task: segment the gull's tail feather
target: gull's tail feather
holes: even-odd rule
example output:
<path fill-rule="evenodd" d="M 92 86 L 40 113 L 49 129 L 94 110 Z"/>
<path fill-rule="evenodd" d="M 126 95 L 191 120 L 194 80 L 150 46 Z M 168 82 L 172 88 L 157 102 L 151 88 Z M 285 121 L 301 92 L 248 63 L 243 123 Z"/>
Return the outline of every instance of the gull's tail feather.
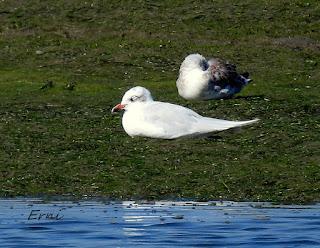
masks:
<path fill-rule="evenodd" d="M 243 126 L 250 125 L 259 121 L 260 119 L 257 118 L 252 120 L 246 121 L 239 121 L 235 122 L 239 124 L 236 126 Z"/>
<path fill-rule="evenodd" d="M 259 119 L 255 119 L 247 121 L 231 121 L 216 119 L 205 117 L 204 117 L 201 122 L 200 124 L 199 122 L 200 129 L 205 132 L 205 131 L 210 132 L 227 130 L 228 129 L 235 128 L 243 126 L 250 125 L 258 121 L 259 121 Z"/>
<path fill-rule="evenodd" d="M 246 85 L 252 81 L 253 80 L 249 78 L 249 73 L 247 72 L 245 72 L 241 74 L 240 75 L 243 80 L 245 86 Z"/>

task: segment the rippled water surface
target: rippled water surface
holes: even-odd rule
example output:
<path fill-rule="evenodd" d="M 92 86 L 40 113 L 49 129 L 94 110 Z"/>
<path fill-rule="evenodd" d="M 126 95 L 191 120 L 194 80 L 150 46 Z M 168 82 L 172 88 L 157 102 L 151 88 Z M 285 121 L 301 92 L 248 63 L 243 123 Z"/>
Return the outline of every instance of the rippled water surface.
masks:
<path fill-rule="evenodd" d="M 316 247 L 320 247 L 320 205 L 304 206 L 281 206 L 261 203 L 211 202 L 207 203 L 191 202 L 119 202 L 85 201 L 74 202 L 68 201 L 55 201 L 47 202 L 37 199 L 1 199 L 0 204 L 0 241 L 1 247 L 178 247 Z"/>

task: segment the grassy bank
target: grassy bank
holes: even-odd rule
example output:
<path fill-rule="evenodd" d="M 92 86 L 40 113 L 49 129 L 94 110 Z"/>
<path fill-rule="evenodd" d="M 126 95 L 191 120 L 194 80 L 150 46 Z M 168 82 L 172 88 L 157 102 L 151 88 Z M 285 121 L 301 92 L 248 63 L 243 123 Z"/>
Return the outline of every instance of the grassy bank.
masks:
<path fill-rule="evenodd" d="M 54 195 L 59 194 L 105 196 L 119 199 L 136 198 L 160 199 L 169 198 L 255 200 L 306 203 L 320 200 L 320 72 L 319 68 L 320 58 L 320 5 L 318 1 L 255 1 L 251 0 L 237 1 L 113 1 L 14 1 L 0 1 L 0 196 Z M 173 102 L 189 107 L 206 116 L 236 120 L 244 120 L 258 117 L 262 121 L 257 125 L 245 128 L 239 133 L 222 132 L 210 139 L 187 139 L 170 141 L 141 138 L 129 138 L 121 127 L 121 115 L 110 115 L 110 109 L 120 101 L 125 90 L 136 85 L 146 86 L 157 100 Z M 198 52 L 206 56 L 218 56 L 238 64 L 239 71 L 248 70 L 255 81 L 235 98 L 223 101 L 189 102 L 178 97 L 175 82 L 180 64 L 186 54 Z M 53 86 L 41 89 L 47 80 L 53 81 Z M 67 87 L 67 83 L 76 83 L 73 90 Z"/>

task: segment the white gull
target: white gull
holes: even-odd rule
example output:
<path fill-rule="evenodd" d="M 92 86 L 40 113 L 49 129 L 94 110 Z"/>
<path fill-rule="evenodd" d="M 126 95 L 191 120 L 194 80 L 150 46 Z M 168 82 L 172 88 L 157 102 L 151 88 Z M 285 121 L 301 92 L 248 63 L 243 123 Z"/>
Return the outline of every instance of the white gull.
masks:
<path fill-rule="evenodd" d="M 226 61 L 216 58 L 208 60 L 200 54 L 191 54 L 185 58 L 180 67 L 179 76 L 176 82 L 176 87 L 177 85 L 179 95 L 185 99 L 190 100 L 203 100 L 229 98 L 241 91 L 251 80 L 248 73 L 239 74 L 236 70 L 236 66 Z"/>
<path fill-rule="evenodd" d="M 121 110 L 125 111 L 123 115 L 122 122 L 123 127 L 126 133 L 132 137 L 137 136 L 166 139 L 174 139 L 184 137 L 206 136 L 211 133 L 237 127 L 251 124 L 259 120 L 258 119 L 246 121 L 232 121 L 203 117 L 192 110 L 178 105 L 158 101 L 154 101 L 148 89 L 138 86 L 133 88 L 132 88 L 125 93 L 120 104 L 118 104 L 111 110 L 114 112 Z"/>

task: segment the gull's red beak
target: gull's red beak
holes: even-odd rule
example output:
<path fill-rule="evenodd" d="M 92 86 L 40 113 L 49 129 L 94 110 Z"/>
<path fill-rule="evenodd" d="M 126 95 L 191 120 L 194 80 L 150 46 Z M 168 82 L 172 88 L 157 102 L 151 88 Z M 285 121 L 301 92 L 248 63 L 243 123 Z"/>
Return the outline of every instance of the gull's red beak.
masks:
<path fill-rule="evenodd" d="M 116 106 L 112 108 L 111 112 L 114 113 L 112 112 L 117 112 L 123 110 L 124 109 L 126 105 L 122 104 L 117 104 Z"/>

